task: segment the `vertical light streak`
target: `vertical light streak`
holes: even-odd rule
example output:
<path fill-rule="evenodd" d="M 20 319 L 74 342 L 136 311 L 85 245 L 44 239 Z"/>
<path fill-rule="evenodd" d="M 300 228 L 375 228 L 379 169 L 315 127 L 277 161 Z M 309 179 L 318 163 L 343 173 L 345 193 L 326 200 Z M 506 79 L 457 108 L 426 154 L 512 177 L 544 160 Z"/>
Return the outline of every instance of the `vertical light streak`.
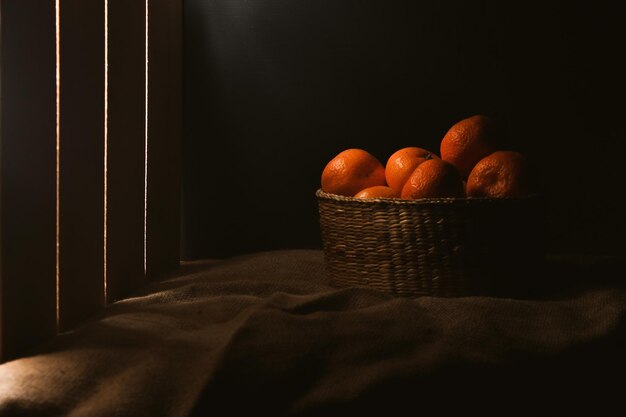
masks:
<path fill-rule="evenodd" d="M 103 264 L 104 268 L 103 275 L 104 301 L 106 305 L 107 295 L 107 221 L 108 185 L 108 100 L 109 58 L 108 39 L 109 13 L 108 0 L 104 0 L 104 86 L 104 211 L 103 216 L 104 220 L 103 231 Z"/>
<path fill-rule="evenodd" d="M 60 326 L 60 63 L 60 0 L 55 0 L 55 34 L 56 56 L 55 68 L 56 72 L 56 324 L 58 333 Z"/>
<path fill-rule="evenodd" d="M 147 273 L 147 227 L 148 205 L 148 139 L 149 129 L 148 125 L 149 101 L 149 0 L 145 0 L 145 118 L 144 159 L 144 246 L 143 258 L 144 263 L 143 267 L 145 276 Z"/>

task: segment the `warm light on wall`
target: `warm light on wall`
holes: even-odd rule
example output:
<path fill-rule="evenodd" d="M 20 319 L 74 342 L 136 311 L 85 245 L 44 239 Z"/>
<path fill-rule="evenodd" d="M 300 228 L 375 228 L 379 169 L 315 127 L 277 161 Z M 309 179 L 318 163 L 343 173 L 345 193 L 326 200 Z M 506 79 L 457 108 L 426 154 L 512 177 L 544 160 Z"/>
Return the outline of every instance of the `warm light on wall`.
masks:
<path fill-rule="evenodd" d="M 143 256 L 143 271 L 145 276 L 147 272 L 147 227 L 148 205 L 148 137 L 149 131 L 148 123 L 149 101 L 149 0 L 145 0 L 145 112 L 144 110 L 145 118 L 144 161 L 144 242 L 143 247 L 144 251 Z"/>
<path fill-rule="evenodd" d="M 109 108 L 108 104 L 109 92 L 108 86 L 109 74 L 109 51 L 108 46 L 109 35 L 108 31 L 109 25 L 109 13 L 108 0 L 104 0 L 104 207 L 103 220 L 104 224 L 103 231 L 103 262 L 104 266 L 103 277 L 104 302 L 108 299 L 107 294 L 107 219 L 108 187 L 108 113 Z"/>
<path fill-rule="evenodd" d="M 60 0 L 55 0 L 55 38 L 56 60 L 55 64 L 56 78 L 56 319 L 57 331 L 59 330 L 60 316 L 60 283 L 59 279 L 60 275 Z"/>
<path fill-rule="evenodd" d="M 178 244 L 179 163 L 180 131 L 180 70 L 169 62 L 180 62 L 182 13 L 182 0 L 122 2 L 114 3 L 110 0 L 26 2 L 0 1 L 3 58 L 1 83 L 6 87 L 2 92 L 2 156 L 11 164 L 2 164 L 2 210 L 4 225 L 0 234 L 3 241 L 15 242 L 15 246 L 1 253 L 0 361 L 21 355 L 41 341 L 57 333 L 69 330 L 110 301 L 122 299 L 145 283 L 147 273 L 152 278 L 174 269 L 179 263 Z M 28 181 L 29 196 L 23 198 L 22 181 Z M 157 43 L 158 56 L 152 55 L 150 42 Z M 148 188 L 148 178 L 158 184 Z"/>

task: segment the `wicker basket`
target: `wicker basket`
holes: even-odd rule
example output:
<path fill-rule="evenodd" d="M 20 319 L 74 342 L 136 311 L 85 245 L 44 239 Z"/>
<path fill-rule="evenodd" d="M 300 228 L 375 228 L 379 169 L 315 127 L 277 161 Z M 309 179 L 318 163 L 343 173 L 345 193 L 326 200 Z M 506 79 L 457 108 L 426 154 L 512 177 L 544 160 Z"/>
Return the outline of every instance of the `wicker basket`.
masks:
<path fill-rule="evenodd" d="M 375 288 L 397 296 L 439 296 L 448 297 L 478 295 L 490 295 L 503 296 L 516 295 L 523 291 L 544 255 L 542 214 L 540 200 L 536 197 L 517 199 L 457 198 L 417 200 L 383 199 L 359 199 L 331 194 L 318 190 L 316 194 L 319 205 L 320 223 L 326 264 L 332 285 L 340 287 L 365 286 Z"/>

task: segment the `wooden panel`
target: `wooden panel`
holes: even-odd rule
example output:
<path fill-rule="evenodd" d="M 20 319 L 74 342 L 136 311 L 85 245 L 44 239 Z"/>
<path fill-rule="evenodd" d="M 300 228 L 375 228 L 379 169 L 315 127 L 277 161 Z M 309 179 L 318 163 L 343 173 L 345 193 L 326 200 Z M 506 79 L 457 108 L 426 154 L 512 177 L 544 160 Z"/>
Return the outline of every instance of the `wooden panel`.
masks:
<path fill-rule="evenodd" d="M 56 154 L 55 9 L 54 1 L 29 0 L 9 1 L 1 1 L 1 98 L 0 121 L 0 304 L 1 357 L 5 360 L 24 353 L 34 345 L 55 333 L 56 325 L 56 261 Z"/>
<path fill-rule="evenodd" d="M 148 174 L 147 211 L 147 271 L 149 276 L 154 276 L 177 267 L 179 263 L 180 229 L 180 166 L 182 125 L 181 98 L 182 34 L 182 0 L 149 0 L 149 67 L 148 82 L 149 86 L 148 119 Z"/>
<path fill-rule="evenodd" d="M 144 240 L 145 114 L 145 94 L 146 0 L 108 0 L 108 77 L 107 216 L 106 265 L 107 300 L 116 301 L 144 283 Z"/>
<path fill-rule="evenodd" d="M 60 326 L 65 330 L 84 318 L 104 304 L 104 162 L 104 0 L 62 0 L 60 7 L 60 190 L 60 248 L 59 269 L 60 273 L 59 302 Z"/>

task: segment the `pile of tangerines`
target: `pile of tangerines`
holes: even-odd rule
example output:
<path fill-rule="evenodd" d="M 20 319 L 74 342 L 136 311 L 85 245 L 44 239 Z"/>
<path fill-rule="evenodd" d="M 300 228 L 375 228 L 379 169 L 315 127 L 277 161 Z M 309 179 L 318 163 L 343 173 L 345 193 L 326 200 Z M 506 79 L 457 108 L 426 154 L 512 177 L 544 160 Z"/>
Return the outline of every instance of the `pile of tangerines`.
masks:
<path fill-rule="evenodd" d="M 495 124 L 491 118 L 483 115 L 476 115 L 460 121 L 452 126 L 441 140 L 440 157 L 430 151 L 417 147 L 402 148 L 390 156 L 385 166 L 375 157 L 366 151 L 359 149 L 349 149 L 340 153 L 326 165 L 321 178 L 322 190 L 329 193 L 360 198 L 393 198 L 410 199 L 460 197 L 490 197 L 494 198 L 523 197 L 529 195 L 530 185 L 530 175 L 527 162 L 520 152 L 501 150 Z"/>

